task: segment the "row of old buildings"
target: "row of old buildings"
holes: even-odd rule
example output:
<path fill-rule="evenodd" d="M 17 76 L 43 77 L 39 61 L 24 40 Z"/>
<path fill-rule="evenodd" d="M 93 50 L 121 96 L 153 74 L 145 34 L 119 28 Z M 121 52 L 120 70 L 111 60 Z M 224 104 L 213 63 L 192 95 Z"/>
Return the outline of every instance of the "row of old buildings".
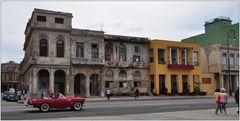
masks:
<path fill-rule="evenodd" d="M 193 37 L 182 40 L 183 42 L 162 40 L 151 40 L 147 38 L 106 34 L 102 31 L 78 29 L 72 27 L 72 13 L 61 12 L 39 9 L 34 9 L 32 15 L 27 24 L 25 31 L 24 58 L 19 67 L 19 75 L 20 85 L 26 88 L 30 96 L 39 96 L 39 89 L 44 89 L 51 93 L 56 93 L 60 92 L 66 95 L 95 96 L 104 96 L 106 89 L 111 88 L 113 95 L 127 95 L 134 89 L 138 88 L 140 93 L 149 95 L 172 94 L 186 94 L 189 92 L 205 92 L 208 94 L 213 94 L 215 88 L 225 87 L 228 91 L 229 84 L 231 90 L 235 90 L 238 85 L 239 75 L 239 46 L 231 42 L 230 49 L 230 56 L 234 52 L 234 58 L 229 59 L 235 63 L 231 63 L 231 83 L 224 79 L 226 75 L 226 53 L 226 45 L 224 42 L 226 38 L 222 38 L 221 42 L 217 39 L 207 38 L 206 36 L 212 37 L 217 35 L 208 34 L 208 31 L 214 31 L 222 28 L 221 22 L 226 28 L 234 26 L 238 28 L 238 24 L 233 26 L 230 19 L 222 18 L 217 18 L 212 21 L 205 24 L 205 28 L 209 28 L 204 35 L 203 40 L 198 37 Z M 236 40 L 239 41 L 238 30 L 234 28 Z M 214 43 L 205 44 L 206 38 Z"/>

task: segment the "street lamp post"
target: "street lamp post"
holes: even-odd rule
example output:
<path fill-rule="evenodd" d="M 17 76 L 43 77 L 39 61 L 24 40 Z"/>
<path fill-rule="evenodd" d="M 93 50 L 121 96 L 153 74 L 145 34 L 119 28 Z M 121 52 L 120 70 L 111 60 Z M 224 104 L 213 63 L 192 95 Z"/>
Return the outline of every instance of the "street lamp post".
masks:
<path fill-rule="evenodd" d="M 227 32 L 227 56 L 228 62 L 227 60 L 228 64 L 227 62 L 228 67 L 228 71 L 227 69 L 228 74 L 229 88 L 229 96 L 232 96 L 232 91 L 231 87 L 232 87 L 231 81 L 230 68 L 230 59 L 229 55 L 230 57 L 229 52 L 229 39 L 235 39 L 235 31 L 233 30 L 229 30 L 231 31 Z"/>

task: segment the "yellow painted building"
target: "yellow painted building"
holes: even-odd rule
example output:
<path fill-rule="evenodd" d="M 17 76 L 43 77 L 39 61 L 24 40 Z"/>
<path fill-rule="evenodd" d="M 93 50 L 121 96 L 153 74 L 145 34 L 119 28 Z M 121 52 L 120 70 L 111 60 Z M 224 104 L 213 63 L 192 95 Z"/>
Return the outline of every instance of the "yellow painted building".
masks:
<path fill-rule="evenodd" d="M 213 81 L 211 80 L 213 76 L 210 74 L 205 74 L 203 79 L 200 58 L 200 45 L 193 43 L 187 43 L 174 41 L 158 40 L 152 40 L 149 45 L 150 69 L 150 88 L 152 92 L 156 95 L 163 94 L 186 94 L 189 92 L 197 92 L 204 91 L 208 93 L 206 94 L 212 93 L 211 87 Z M 209 78 L 211 78 L 210 80 L 209 82 Z"/>

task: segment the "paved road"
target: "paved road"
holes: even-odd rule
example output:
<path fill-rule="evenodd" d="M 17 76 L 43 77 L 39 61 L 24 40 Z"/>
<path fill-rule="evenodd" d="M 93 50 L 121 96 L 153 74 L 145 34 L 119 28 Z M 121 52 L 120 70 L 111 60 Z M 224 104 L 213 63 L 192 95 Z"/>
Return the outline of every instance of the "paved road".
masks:
<path fill-rule="evenodd" d="M 18 104 L 14 103 L 2 103 L 2 110 L 1 115 L 3 120 L 6 119 L 16 120 L 19 119 L 23 120 L 26 119 L 30 120 L 31 119 L 42 119 L 40 120 L 47 119 L 61 118 L 80 117 L 105 116 L 117 116 L 133 114 L 138 114 L 155 113 L 164 112 L 183 111 L 192 110 L 207 109 L 211 109 L 215 108 L 215 103 L 212 98 L 206 98 L 202 99 L 189 99 L 167 100 L 149 100 L 127 101 L 115 101 L 93 102 L 87 102 L 86 105 L 82 111 L 64 110 L 53 110 L 49 112 L 45 113 L 40 112 L 38 109 L 31 108 L 27 108 L 23 105 Z M 234 107 L 238 106 L 235 103 L 233 98 L 230 98 L 227 107 Z"/>

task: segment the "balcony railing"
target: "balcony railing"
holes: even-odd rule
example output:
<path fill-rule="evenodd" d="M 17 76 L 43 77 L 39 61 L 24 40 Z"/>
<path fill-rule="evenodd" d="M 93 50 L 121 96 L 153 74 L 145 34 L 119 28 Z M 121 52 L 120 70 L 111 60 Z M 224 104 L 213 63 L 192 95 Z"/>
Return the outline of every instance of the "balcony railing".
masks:
<path fill-rule="evenodd" d="M 168 64 L 168 68 L 171 69 L 184 69 L 189 70 L 194 69 L 194 66 L 192 65 L 188 65 L 174 64 Z"/>
<path fill-rule="evenodd" d="M 73 58 L 72 61 L 73 64 L 90 64 L 99 65 L 103 65 L 104 64 L 103 59 L 95 59 L 97 58 L 92 59 L 78 58 Z"/>

